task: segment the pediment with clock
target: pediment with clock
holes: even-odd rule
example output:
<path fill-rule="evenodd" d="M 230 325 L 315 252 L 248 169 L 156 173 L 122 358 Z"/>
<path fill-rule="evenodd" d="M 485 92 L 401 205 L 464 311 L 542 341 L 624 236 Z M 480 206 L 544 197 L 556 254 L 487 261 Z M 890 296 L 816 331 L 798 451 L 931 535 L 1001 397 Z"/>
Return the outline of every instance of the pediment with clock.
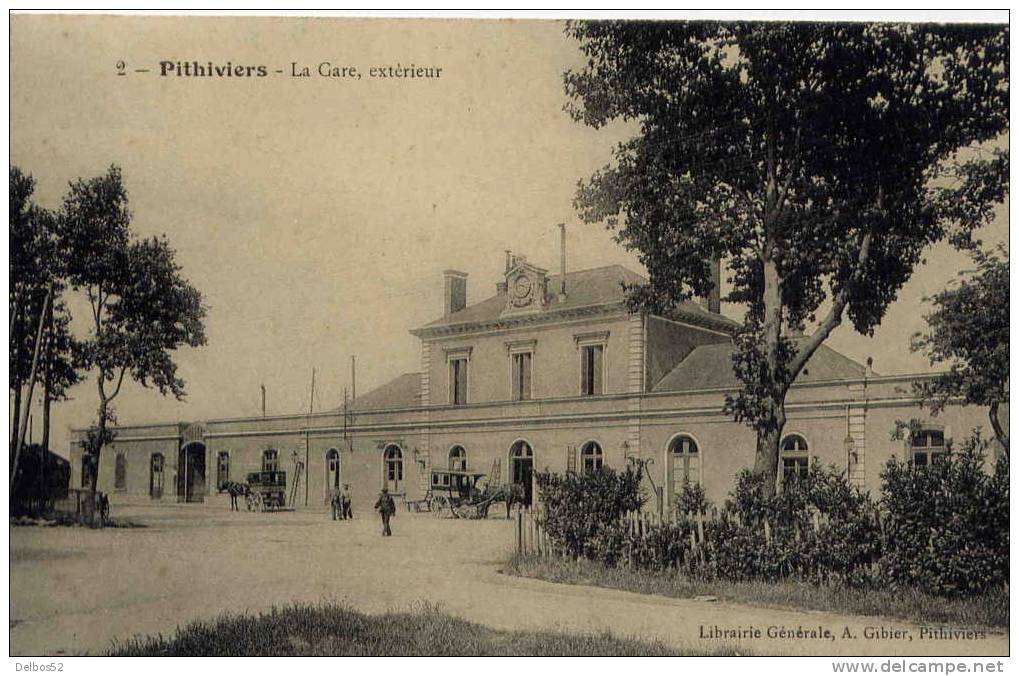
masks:
<path fill-rule="evenodd" d="M 548 271 L 527 262 L 525 257 L 517 255 L 513 257 L 511 264 L 506 272 L 506 279 L 507 299 L 503 314 L 514 314 L 539 311 L 546 308 L 547 298 L 547 287 Z"/>

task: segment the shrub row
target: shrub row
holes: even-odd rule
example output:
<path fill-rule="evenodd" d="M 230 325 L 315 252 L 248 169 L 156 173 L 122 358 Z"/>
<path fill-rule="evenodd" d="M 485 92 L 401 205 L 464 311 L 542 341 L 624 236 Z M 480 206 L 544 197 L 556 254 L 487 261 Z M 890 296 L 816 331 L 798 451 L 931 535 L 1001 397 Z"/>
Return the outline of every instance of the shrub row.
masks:
<path fill-rule="evenodd" d="M 779 494 L 767 496 L 761 479 L 745 471 L 738 475 L 734 488 L 720 509 L 712 509 L 699 486 L 688 486 L 676 497 L 677 509 L 671 521 L 634 530 L 626 516 L 642 505 L 638 473 L 606 469 L 584 475 L 539 473 L 537 482 L 544 507 L 543 523 L 553 543 L 568 556 L 588 558 L 612 566 L 627 565 L 651 571 L 677 567 L 697 577 L 734 581 L 796 579 L 822 584 L 916 589 L 943 596 L 977 593 L 1002 586 L 1008 580 L 1008 466 L 1000 460 L 991 474 L 983 470 L 983 456 L 987 446 L 976 431 L 959 450 L 927 468 L 892 460 L 883 468 L 881 498 L 877 501 L 850 483 L 844 473 L 813 464 L 805 476 L 786 482 Z M 699 529 L 693 515 L 702 514 Z"/>

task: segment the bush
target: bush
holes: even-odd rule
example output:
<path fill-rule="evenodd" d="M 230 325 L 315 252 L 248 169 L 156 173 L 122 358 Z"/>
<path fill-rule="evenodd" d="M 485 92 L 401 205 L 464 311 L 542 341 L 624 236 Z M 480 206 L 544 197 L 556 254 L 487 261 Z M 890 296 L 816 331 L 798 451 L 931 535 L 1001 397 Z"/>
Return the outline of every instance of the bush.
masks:
<path fill-rule="evenodd" d="M 698 484 L 692 484 L 688 481 L 684 481 L 683 487 L 680 493 L 676 494 L 676 502 L 675 511 L 678 516 L 684 516 L 691 513 L 700 514 L 705 514 L 709 511 L 711 506 L 707 499 L 703 488 Z"/>
<path fill-rule="evenodd" d="M 871 580 L 871 567 L 880 557 L 880 532 L 875 505 L 867 494 L 850 484 L 844 473 L 832 468 L 824 469 L 815 464 L 810 467 L 806 476 L 785 482 L 781 492 L 769 497 L 765 495 L 762 479 L 746 471 L 741 472 L 719 519 L 708 523 L 709 553 L 714 574 L 730 581 L 759 579 L 776 580 L 791 577 L 821 583 L 865 584 Z"/>
<path fill-rule="evenodd" d="M 907 588 L 931 595 L 947 596 L 982 593 L 999 588 L 1008 580 L 1008 509 L 1009 493 L 1007 460 L 999 461 L 992 475 L 983 471 L 983 454 L 988 445 L 976 431 L 960 451 L 931 466 L 921 468 L 891 460 L 883 471 L 881 508 L 887 513 L 882 523 L 878 504 L 837 469 L 811 465 L 805 476 L 787 481 L 778 493 L 767 497 L 762 479 L 743 470 L 721 510 L 712 509 L 699 486 L 687 484 L 677 496 L 672 523 L 643 523 L 639 533 L 623 517 L 641 507 L 638 474 L 605 469 L 589 474 L 537 474 L 538 486 L 547 509 L 542 521 L 551 539 L 573 558 L 583 557 L 611 566 L 627 566 L 649 570 L 680 569 L 695 577 L 733 582 L 795 579 L 817 584 L 873 588 Z M 697 521 L 703 520 L 703 543 Z"/>
<path fill-rule="evenodd" d="M 535 478 L 541 501 L 546 509 L 541 522 L 552 541 L 564 549 L 567 554 L 574 557 L 584 555 L 590 542 L 596 539 L 596 549 L 601 552 L 614 535 L 607 534 L 598 539 L 601 531 L 614 528 L 626 513 L 640 509 L 643 503 L 639 490 L 640 476 L 631 469 L 621 473 L 604 467 L 596 471 L 580 474 L 571 472 L 561 475 L 548 472 L 537 472 Z"/>
<path fill-rule="evenodd" d="M 882 504 L 887 513 L 884 523 L 886 546 L 881 568 L 891 584 L 897 587 L 914 587 L 932 594 L 948 596 L 978 593 L 1003 585 L 1008 580 L 1009 558 L 1009 490 L 1007 461 L 999 460 L 992 475 L 984 471 L 984 455 L 989 443 L 975 430 L 961 449 L 928 466 L 918 467 L 891 459 L 882 472 Z"/>

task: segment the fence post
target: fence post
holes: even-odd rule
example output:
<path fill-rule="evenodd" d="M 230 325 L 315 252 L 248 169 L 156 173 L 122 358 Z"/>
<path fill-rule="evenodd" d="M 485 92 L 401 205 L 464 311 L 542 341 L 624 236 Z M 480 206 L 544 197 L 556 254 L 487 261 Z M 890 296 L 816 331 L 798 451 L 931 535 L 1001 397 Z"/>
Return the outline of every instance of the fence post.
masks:
<path fill-rule="evenodd" d="M 517 551 L 518 554 L 522 554 L 522 526 L 523 518 L 522 511 L 518 509 L 517 516 L 518 516 L 517 521 L 516 537 Z"/>

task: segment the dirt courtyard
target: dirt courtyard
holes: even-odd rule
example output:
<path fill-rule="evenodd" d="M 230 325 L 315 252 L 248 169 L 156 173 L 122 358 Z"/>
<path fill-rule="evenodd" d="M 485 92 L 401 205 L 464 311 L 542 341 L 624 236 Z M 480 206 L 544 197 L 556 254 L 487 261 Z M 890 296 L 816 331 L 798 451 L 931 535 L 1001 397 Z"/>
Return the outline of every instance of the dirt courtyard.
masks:
<path fill-rule="evenodd" d="M 615 590 L 555 584 L 503 575 L 498 568 L 512 554 L 514 523 L 500 517 L 478 522 L 436 519 L 427 514 L 399 513 L 393 521 L 393 538 L 380 538 L 377 520 L 356 505 L 353 522 L 332 522 L 326 512 L 231 513 L 225 498 L 203 505 L 114 505 L 114 516 L 148 524 L 148 528 L 92 530 L 77 528 L 10 527 L 10 649 L 12 655 L 103 653 L 116 640 L 139 634 L 169 633 L 192 620 L 211 619 L 223 612 L 259 611 L 295 602 L 336 601 L 367 612 L 409 609 L 423 601 L 437 604 L 452 614 L 499 629 L 550 629 L 591 632 L 612 631 L 615 635 L 659 639 L 676 647 L 742 646 L 757 653 L 875 655 L 1007 655 L 1008 633 L 991 633 L 981 640 L 956 641 L 921 639 L 919 627 L 902 621 L 643 596 Z M 714 627 L 737 628 L 750 625 L 769 631 L 828 628 L 835 639 L 766 638 L 737 641 L 700 638 Z M 881 639 L 879 629 L 904 632 L 911 638 Z"/>

